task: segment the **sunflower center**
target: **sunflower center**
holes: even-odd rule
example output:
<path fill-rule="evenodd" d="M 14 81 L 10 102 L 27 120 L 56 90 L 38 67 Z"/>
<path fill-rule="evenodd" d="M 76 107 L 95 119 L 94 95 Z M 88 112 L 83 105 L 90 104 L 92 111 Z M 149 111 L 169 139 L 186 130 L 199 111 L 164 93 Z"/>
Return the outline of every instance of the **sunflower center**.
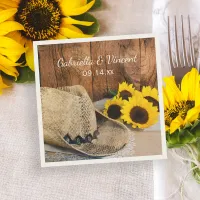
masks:
<path fill-rule="evenodd" d="M 143 108 L 138 106 L 135 107 L 134 106 L 130 112 L 130 118 L 131 118 L 133 122 L 141 124 L 144 124 L 148 122 L 149 116 L 148 112 Z"/>
<path fill-rule="evenodd" d="M 147 102 L 153 103 L 153 106 L 157 107 L 159 112 L 159 102 L 155 99 L 150 96 L 146 96 L 145 99 L 149 101 Z"/>
<path fill-rule="evenodd" d="M 119 119 L 121 115 L 121 107 L 118 105 L 112 105 L 110 106 L 109 107 L 107 113 L 108 113 L 108 117 L 112 118 L 113 119 Z"/>
<path fill-rule="evenodd" d="M 120 92 L 120 96 L 118 97 L 120 97 L 124 100 L 128 100 L 130 96 L 131 98 L 132 96 L 132 95 L 129 91 L 125 90 L 124 90 Z"/>
<path fill-rule="evenodd" d="M 188 111 L 194 107 L 195 105 L 195 101 L 188 101 L 190 100 L 186 101 L 179 102 L 172 106 L 168 109 L 165 112 L 165 124 L 169 126 L 170 126 L 171 122 L 178 116 L 181 116 L 184 120 L 186 116 Z"/>
<path fill-rule="evenodd" d="M 15 20 L 24 26 L 24 31 L 21 31 L 22 35 L 28 39 L 33 40 L 47 40 L 52 38 L 56 36 L 59 31 L 60 26 L 61 22 L 61 11 L 58 2 L 53 0 L 21 0 L 20 4 L 19 5 L 18 12 L 16 13 Z"/>

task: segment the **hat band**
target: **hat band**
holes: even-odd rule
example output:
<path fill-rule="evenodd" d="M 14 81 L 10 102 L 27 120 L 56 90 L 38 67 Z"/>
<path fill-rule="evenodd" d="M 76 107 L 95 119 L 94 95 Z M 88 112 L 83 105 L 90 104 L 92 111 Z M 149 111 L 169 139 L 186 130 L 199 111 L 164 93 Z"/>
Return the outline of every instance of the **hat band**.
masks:
<path fill-rule="evenodd" d="M 100 134 L 98 130 L 96 130 L 92 133 L 94 134 L 90 134 L 90 133 L 86 135 L 86 137 L 84 138 L 80 136 L 78 136 L 74 139 L 71 138 L 69 133 L 66 134 L 63 138 L 67 143 L 72 144 L 80 145 L 84 143 L 90 143 L 93 141 L 91 140 L 97 139 L 98 135 Z"/>

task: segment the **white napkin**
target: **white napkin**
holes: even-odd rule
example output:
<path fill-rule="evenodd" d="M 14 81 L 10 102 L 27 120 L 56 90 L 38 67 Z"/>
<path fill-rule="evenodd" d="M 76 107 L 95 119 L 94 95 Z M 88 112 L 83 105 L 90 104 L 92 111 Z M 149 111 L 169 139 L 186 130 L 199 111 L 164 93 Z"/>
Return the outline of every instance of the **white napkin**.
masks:
<path fill-rule="evenodd" d="M 197 47 L 198 41 L 198 37 L 200 30 L 200 0 L 154 0 L 153 16 L 153 31 L 159 34 L 161 41 L 162 68 L 163 76 L 167 76 L 170 75 L 170 68 L 168 60 L 168 49 L 167 26 L 167 16 L 169 15 L 172 21 L 174 19 L 174 15 L 176 15 L 178 21 L 183 14 L 185 21 L 190 14 L 191 19 L 191 23 L 193 39 L 196 48 Z M 168 156 L 168 160 L 162 161 L 154 161 L 154 181 L 155 200 L 163 199 L 164 200 L 177 190 L 180 185 L 180 181 L 187 173 L 190 168 L 187 164 L 183 164 L 175 159 L 171 155 L 169 150 Z M 186 195 L 185 199 L 192 200 L 198 200 L 200 195 L 200 185 L 197 184 L 191 174 L 185 183 L 184 190 Z M 180 200 L 181 198 L 179 193 L 172 198 L 169 198 L 169 200 Z M 185 24 L 185 29 L 187 29 L 187 20 Z"/>

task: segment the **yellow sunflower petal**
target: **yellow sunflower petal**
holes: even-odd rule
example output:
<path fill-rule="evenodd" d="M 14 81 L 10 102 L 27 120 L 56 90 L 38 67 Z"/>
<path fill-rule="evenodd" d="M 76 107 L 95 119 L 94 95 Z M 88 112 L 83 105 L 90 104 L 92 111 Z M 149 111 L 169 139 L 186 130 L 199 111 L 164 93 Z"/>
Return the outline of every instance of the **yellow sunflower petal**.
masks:
<path fill-rule="evenodd" d="M 196 96 L 196 91 L 199 87 L 199 83 L 198 78 L 199 74 L 196 68 L 192 68 L 192 70 L 185 75 L 182 80 L 181 85 L 181 92 L 183 93 L 185 100 L 195 100 Z M 197 95 L 199 95 L 198 93 Z"/>
<path fill-rule="evenodd" d="M 76 20 L 70 17 L 64 17 L 66 18 L 62 18 L 62 25 L 60 26 L 64 26 L 70 24 L 75 24 L 87 26 L 92 26 L 90 25 L 94 24 L 94 22 L 82 21 Z"/>
<path fill-rule="evenodd" d="M 184 120 L 179 116 L 178 116 L 171 122 L 170 127 L 170 134 L 172 134 L 183 125 L 184 125 Z"/>
<path fill-rule="evenodd" d="M 11 32 L 6 35 L 11 38 L 17 42 L 18 43 L 22 45 L 23 47 L 28 40 L 24 37 L 22 36 L 20 32 L 16 31 L 15 32 Z"/>
<path fill-rule="evenodd" d="M 189 80 L 189 73 L 187 73 L 183 78 L 181 82 L 181 91 L 183 95 L 185 100 L 188 100 L 189 98 L 189 92 L 190 90 L 188 82 Z"/>
<path fill-rule="evenodd" d="M 66 26 L 62 28 L 67 28 L 76 32 L 79 33 L 83 34 L 82 30 L 77 27 L 73 25 L 64 25 Z"/>
<path fill-rule="evenodd" d="M 7 20 L 14 15 L 17 11 L 17 9 L 15 8 L 11 9 L 9 9 L 0 11 L 0 23 L 1 23 Z"/>
<path fill-rule="evenodd" d="M 195 102 L 195 106 L 200 106 L 200 87 L 199 87 L 197 88 L 196 89 L 196 93 Z"/>
<path fill-rule="evenodd" d="M 59 33 L 58 33 L 55 39 L 66 39 L 66 37 L 62 35 Z"/>
<path fill-rule="evenodd" d="M 87 4 L 87 0 L 59 0 L 60 4 L 63 5 L 63 4 L 68 5 L 66 6 L 70 9 L 78 8 L 86 5 Z"/>
<path fill-rule="evenodd" d="M 75 16 L 80 15 L 86 12 L 94 5 L 95 1 L 96 0 L 91 1 L 91 2 L 85 5 L 80 7 L 72 8 L 72 5 L 70 8 L 69 3 L 69 2 L 73 2 L 70 0 L 71 1 L 67 0 L 63 0 L 62 2 L 61 0 L 60 7 L 61 5 L 63 15 L 68 16 Z"/>
<path fill-rule="evenodd" d="M 1 75 L 0 76 L 0 96 L 2 93 L 2 89 L 4 89 L 10 87 L 9 85 L 5 84 Z"/>
<path fill-rule="evenodd" d="M 17 62 L 23 53 L 25 53 L 25 48 L 23 49 L 12 49 L 0 48 L 0 54 L 5 56 L 9 59 L 14 62 Z"/>
<path fill-rule="evenodd" d="M 165 126 L 165 130 L 166 132 L 170 130 L 170 127 L 166 125 Z"/>
<path fill-rule="evenodd" d="M 2 89 L 10 87 L 10 85 L 6 84 L 3 80 L 2 76 L 0 74 L 0 88 L 2 88 Z"/>
<path fill-rule="evenodd" d="M 6 74 L 10 76 L 11 76 L 15 77 L 15 81 L 16 80 L 19 74 L 15 67 L 8 67 L 2 66 L 0 63 L 0 70 L 4 72 Z"/>
<path fill-rule="evenodd" d="M 154 87 L 151 91 L 151 95 L 157 99 L 158 101 L 158 90 L 155 88 Z"/>
<path fill-rule="evenodd" d="M 25 55 L 26 57 L 26 61 L 29 67 L 33 72 L 34 70 L 34 59 L 33 50 L 33 46 L 32 41 L 28 41 L 26 45 L 27 45 L 27 51 Z"/>
<path fill-rule="evenodd" d="M 179 102 L 183 100 L 183 96 L 181 92 L 177 86 L 175 81 L 175 77 L 173 76 L 169 77 L 164 78 L 164 81 L 166 85 L 165 89 L 166 93 L 167 97 L 168 95 L 168 99 L 170 102 L 170 104 L 174 104 L 177 100 Z"/>
<path fill-rule="evenodd" d="M 186 117 L 184 121 L 184 124 L 186 124 L 190 122 L 193 122 L 198 119 L 198 118 L 200 111 L 200 106 L 196 107 L 195 107 L 189 110 L 187 113 Z"/>
<path fill-rule="evenodd" d="M 151 87 L 149 86 L 145 87 L 143 87 L 142 90 L 143 95 L 145 96 L 149 96 L 149 95 L 151 91 Z"/>
<path fill-rule="evenodd" d="M 3 57 L 0 53 L 0 65 L 1 65 L 9 67 L 20 66 L 21 64 L 20 63 L 16 63 L 10 60 L 4 56 Z"/>
<path fill-rule="evenodd" d="M 24 27 L 20 24 L 14 21 L 6 21 L 0 24 L 0 36 L 2 36 L 8 34 L 10 32 L 12 32 L 18 30 L 24 30 Z"/>
<path fill-rule="evenodd" d="M 1 7 L 5 9 L 12 8 L 17 8 L 18 6 L 18 2 L 17 1 L 7 0 L 1 0 L 0 4 L 0 8 Z"/>
<path fill-rule="evenodd" d="M 67 28 L 66 27 L 64 28 L 60 28 L 60 34 L 66 36 L 68 38 L 84 38 L 91 37 L 94 35 L 88 35 L 81 32 L 80 29 L 73 27 L 73 29 L 71 24 L 71 27 Z"/>
<path fill-rule="evenodd" d="M 168 99 L 169 97 L 167 94 L 165 87 L 163 87 L 163 93 L 164 105 L 165 109 L 169 107 L 170 105 L 170 99 Z"/>
<path fill-rule="evenodd" d="M 2 36 L 0 36 L 0 48 L 15 49 L 17 49 L 23 51 L 24 49 L 24 47 L 20 44 L 14 40 L 10 38 Z"/>
<path fill-rule="evenodd" d="M 192 68 L 191 72 L 190 73 L 190 78 L 188 83 L 189 85 L 190 90 L 189 95 L 189 100 L 194 100 L 196 96 L 196 88 L 200 87 L 199 86 L 198 76 L 199 74 L 196 68 Z M 199 95 L 198 93 L 197 95 Z M 194 89 L 191 89 L 192 88 Z"/>

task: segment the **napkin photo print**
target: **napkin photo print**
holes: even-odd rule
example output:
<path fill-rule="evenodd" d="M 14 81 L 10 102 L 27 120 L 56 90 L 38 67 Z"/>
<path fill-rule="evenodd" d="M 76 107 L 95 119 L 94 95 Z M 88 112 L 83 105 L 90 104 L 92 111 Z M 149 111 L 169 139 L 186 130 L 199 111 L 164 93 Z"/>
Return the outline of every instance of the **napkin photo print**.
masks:
<path fill-rule="evenodd" d="M 36 76 L 36 84 L 40 141 L 41 167 L 86 164 L 119 162 L 162 159 L 166 159 L 166 143 L 164 125 L 164 116 L 162 94 L 160 60 L 158 39 L 152 34 L 145 35 L 134 35 L 81 39 L 41 41 L 34 42 L 34 52 Z"/>

